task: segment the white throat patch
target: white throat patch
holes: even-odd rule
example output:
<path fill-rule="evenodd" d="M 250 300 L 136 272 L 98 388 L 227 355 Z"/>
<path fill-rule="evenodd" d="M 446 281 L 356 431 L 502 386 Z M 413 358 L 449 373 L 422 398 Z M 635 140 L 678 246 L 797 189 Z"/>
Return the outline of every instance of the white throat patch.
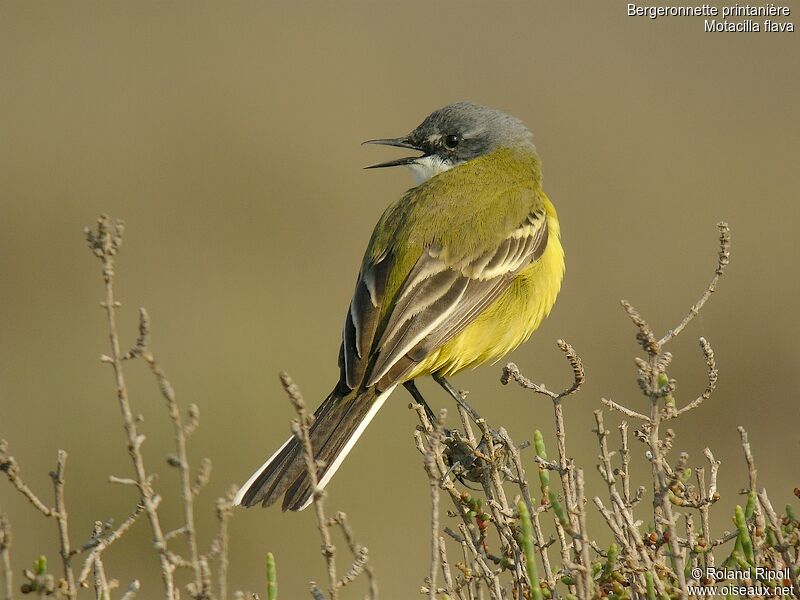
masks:
<path fill-rule="evenodd" d="M 435 155 L 428 155 L 420 158 L 414 162 L 407 165 L 411 171 L 417 185 L 421 184 L 432 177 L 450 169 L 454 167 L 458 163 L 451 163 L 443 160 L 439 157 Z"/>

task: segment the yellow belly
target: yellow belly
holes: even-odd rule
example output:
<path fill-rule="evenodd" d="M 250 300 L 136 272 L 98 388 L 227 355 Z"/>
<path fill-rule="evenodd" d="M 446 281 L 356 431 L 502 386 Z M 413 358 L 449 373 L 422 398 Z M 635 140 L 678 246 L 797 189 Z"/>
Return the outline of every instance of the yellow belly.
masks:
<path fill-rule="evenodd" d="M 560 231 L 555 211 L 549 201 L 545 200 L 548 216 L 549 235 L 546 249 L 540 258 L 518 274 L 516 278 L 505 292 L 458 335 L 433 352 L 410 372 L 407 379 L 439 372 L 447 377 L 467 368 L 473 368 L 485 363 L 495 362 L 527 340 L 551 311 L 561 286 L 565 267 L 563 250 L 560 241 Z"/>

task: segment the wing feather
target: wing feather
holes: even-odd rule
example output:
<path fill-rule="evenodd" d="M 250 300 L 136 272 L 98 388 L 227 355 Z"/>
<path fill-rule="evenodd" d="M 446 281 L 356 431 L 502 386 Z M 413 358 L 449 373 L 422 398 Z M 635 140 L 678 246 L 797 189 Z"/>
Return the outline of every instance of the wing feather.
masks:
<path fill-rule="evenodd" d="M 379 322 L 387 278 L 392 262 L 392 257 L 387 254 L 362 268 L 357 281 L 355 290 L 344 326 L 342 346 L 340 353 L 340 368 L 342 372 L 341 380 L 352 390 L 363 380 L 368 361 L 369 353 L 372 347 Z"/>
<path fill-rule="evenodd" d="M 386 389 L 432 352 L 459 333 L 507 289 L 520 271 L 541 256 L 547 243 L 548 231 L 545 210 L 541 208 L 534 211 L 493 248 L 453 259 L 441 248 L 433 245 L 425 249 L 396 294 L 393 307 L 382 316 L 385 290 L 392 263 L 391 252 L 362 267 L 344 327 L 341 355 L 342 380 L 349 388 L 377 386 L 379 390 Z"/>

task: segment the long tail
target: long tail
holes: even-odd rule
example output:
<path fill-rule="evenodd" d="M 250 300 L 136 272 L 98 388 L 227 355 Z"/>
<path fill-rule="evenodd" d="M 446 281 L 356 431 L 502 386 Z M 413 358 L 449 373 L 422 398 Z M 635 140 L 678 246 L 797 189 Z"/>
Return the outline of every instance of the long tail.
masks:
<path fill-rule="evenodd" d="M 315 419 L 310 429 L 310 434 L 315 460 L 322 464 L 317 471 L 318 486 L 323 489 L 328 483 L 370 422 L 393 390 L 394 385 L 378 395 L 372 390 L 366 390 L 358 394 L 343 395 L 335 389 L 315 412 Z M 312 491 L 302 452 L 302 445 L 293 435 L 260 467 L 240 489 L 234 500 L 235 505 L 251 506 L 261 502 L 263 506 L 270 506 L 285 492 L 282 509 L 297 511 L 304 509 L 312 503 Z"/>

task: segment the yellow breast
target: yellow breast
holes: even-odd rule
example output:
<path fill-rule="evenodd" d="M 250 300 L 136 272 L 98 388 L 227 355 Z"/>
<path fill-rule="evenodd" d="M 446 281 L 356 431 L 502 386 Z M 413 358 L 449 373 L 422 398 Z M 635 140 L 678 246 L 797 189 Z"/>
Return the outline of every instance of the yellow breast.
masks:
<path fill-rule="evenodd" d="M 549 234 L 546 248 L 539 259 L 519 273 L 508 289 L 459 334 L 446 343 L 417 365 L 409 375 L 408 379 L 437 372 L 449 376 L 462 370 L 497 361 L 526 341 L 551 311 L 560 289 L 565 267 L 563 250 L 560 240 L 560 229 L 555 208 L 545 195 L 544 202 L 548 220 Z"/>

